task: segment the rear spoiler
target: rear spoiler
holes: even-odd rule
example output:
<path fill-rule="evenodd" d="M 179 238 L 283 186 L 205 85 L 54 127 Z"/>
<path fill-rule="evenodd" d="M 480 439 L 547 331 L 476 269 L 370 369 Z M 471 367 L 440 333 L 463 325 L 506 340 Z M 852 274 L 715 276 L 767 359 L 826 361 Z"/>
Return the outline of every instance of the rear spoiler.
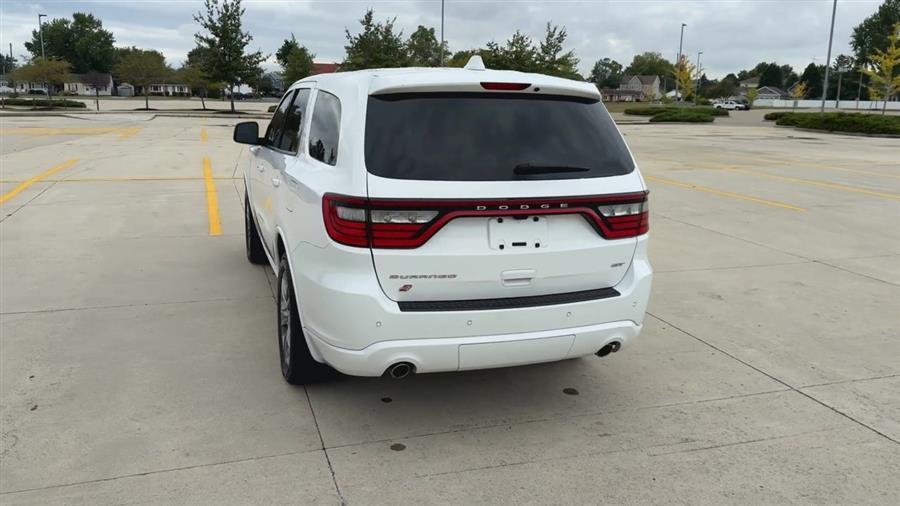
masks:
<path fill-rule="evenodd" d="M 529 85 L 521 90 L 502 89 L 498 87 L 484 86 L 484 84 L 502 84 L 494 78 L 490 83 L 474 82 L 468 80 L 463 82 L 421 82 L 417 83 L 399 82 L 385 83 L 381 86 L 376 86 L 377 81 L 373 81 L 369 94 L 374 95 L 406 93 L 468 92 L 475 93 L 511 93 L 520 94 L 568 96 L 597 100 L 601 100 L 601 96 L 596 87 L 588 83 L 555 83 L 520 83 Z M 523 75 L 521 80 L 527 81 L 528 75 Z M 509 84 L 517 84 L 510 81 Z"/>

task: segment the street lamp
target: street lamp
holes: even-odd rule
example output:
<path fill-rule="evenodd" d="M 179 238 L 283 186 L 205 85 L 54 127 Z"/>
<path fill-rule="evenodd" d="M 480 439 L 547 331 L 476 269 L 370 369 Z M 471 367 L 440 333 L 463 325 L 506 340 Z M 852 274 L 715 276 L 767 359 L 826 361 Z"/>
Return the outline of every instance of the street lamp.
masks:
<path fill-rule="evenodd" d="M 681 23 L 681 29 L 679 47 L 676 63 L 677 72 L 681 70 L 683 39 L 684 27 L 687 26 L 685 23 Z M 679 91 L 679 82 L 678 77 L 676 74 L 675 89 L 675 97 L 676 101 L 680 98 Z"/>
<path fill-rule="evenodd" d="M 440 66 L 443 67 L 444 65 L 444 47 L 445 43 L 444 28 L 444 24 L 445 14 L 444 16 L 445 8 L 445 4 L 444 0 L 441 0 L 441 34 L 440 57 Z"/>
<path fill-rule="evenodd" d="M 830 32 L 829 36 L 828 49 L 826 61 L 826 65 L 821 103 L 820 112 L 824 112 L 828 86 L 829 71 L 831 62 L 830 58 L 831 54 L 833 34 L 837 0 L 833 0 L 833 7 Z"/>
<path fill-rule="evenodd" d="M 38 14 L 39 27 L 39 31 L 41 44 L 41 56 L 43 60 L 45 57 L 44 46 L 44 42 L 42 28 L 42 18 L 47 17 L 49 17 L 45 14 Z"/>
<path fill-rule="evenodd" d="M 701 69 L 700 58 L 704 51 L 698 51 L 697 64 L 697 73 L 698 75 L 697 80 L 697 84 L 695 90 L 695 104 L 699 104 L 699 95 L 700 87 L 701 73 Z"/>

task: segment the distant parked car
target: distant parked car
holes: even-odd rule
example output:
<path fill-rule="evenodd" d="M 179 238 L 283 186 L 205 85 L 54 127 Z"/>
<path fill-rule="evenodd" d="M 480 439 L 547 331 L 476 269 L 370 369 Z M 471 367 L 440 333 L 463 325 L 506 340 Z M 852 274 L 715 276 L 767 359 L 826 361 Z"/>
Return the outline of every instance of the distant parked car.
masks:
<path fill-rule="evenodd" d="M 737 101 L 729 100 L 714 104 L 713 106 L 718 109 L 735 110 L 749 110 L 749 105 L 745 103 Z"/>

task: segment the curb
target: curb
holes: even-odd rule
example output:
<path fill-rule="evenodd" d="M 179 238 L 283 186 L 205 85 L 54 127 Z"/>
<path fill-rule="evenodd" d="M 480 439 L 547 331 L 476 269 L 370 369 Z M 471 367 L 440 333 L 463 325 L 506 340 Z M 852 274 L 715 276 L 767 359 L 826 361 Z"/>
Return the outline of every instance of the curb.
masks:
<path fill-rule="evenodd" d="M 871 134 L 859 132 L 850 132 L 834 131 L 813 129 L 796 127 L 788 125 L 774 125 L 776 128 L 791 129 L 798 131 L 813 133 L 817 133 L 848 136 L 855 137 L 886 138 L 900 139 L 900 135 L 896 134 Z"/>

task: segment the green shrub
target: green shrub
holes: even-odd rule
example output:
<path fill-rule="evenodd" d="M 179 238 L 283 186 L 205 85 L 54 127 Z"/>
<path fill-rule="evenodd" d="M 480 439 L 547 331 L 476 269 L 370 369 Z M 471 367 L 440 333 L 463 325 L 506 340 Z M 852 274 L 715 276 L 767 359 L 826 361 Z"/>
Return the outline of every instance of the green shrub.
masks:
<path fill-rule="evenodd" d="M 709 106 L 649 106 L 647 107 L 640 107 L 626 108 L 623 112 L 627 115 L 655 116 L 662 113 L 672 111 L 691 111 L 714 116 L 729 116 L 729 112 L 724 109 L 719 109 Z"/>
<path fill-rule="evenodd" d="M 831 113 L 786 113 L 776 120 L 776 125 L 834 132 L 842 132 L 874 134 L 900 135 L 900 116 L 852 113 L 829 112 Z"/>
<path fill-rule="evenodd" d="M 50 100 L 46 99 L 16 98 L 3 99 L 4 105 L 10 105 L 42 107 L 73 108 L 86 108 L 86 104 L 83 102 L 73 100 L 59 99 L 52 99 L 52 105 Z"/>
<path fill-rule="evenodd" d="M 765 114 L 764 116 L 764 120 L 771 121 L 775 121 L 779 119 L 785 115 L 790 113 L 787 111 L 777 111 L 775 112 L 770 112 Z"/>
<path fill-rule="evenodd" d="M 714 121 L 714 116 L 705 111 L 701 111 L 689 109 L 671 109 L 660 113 L 651 117 L 650 122 L 686 122 L 697 123 L 710 122 Z"/>

